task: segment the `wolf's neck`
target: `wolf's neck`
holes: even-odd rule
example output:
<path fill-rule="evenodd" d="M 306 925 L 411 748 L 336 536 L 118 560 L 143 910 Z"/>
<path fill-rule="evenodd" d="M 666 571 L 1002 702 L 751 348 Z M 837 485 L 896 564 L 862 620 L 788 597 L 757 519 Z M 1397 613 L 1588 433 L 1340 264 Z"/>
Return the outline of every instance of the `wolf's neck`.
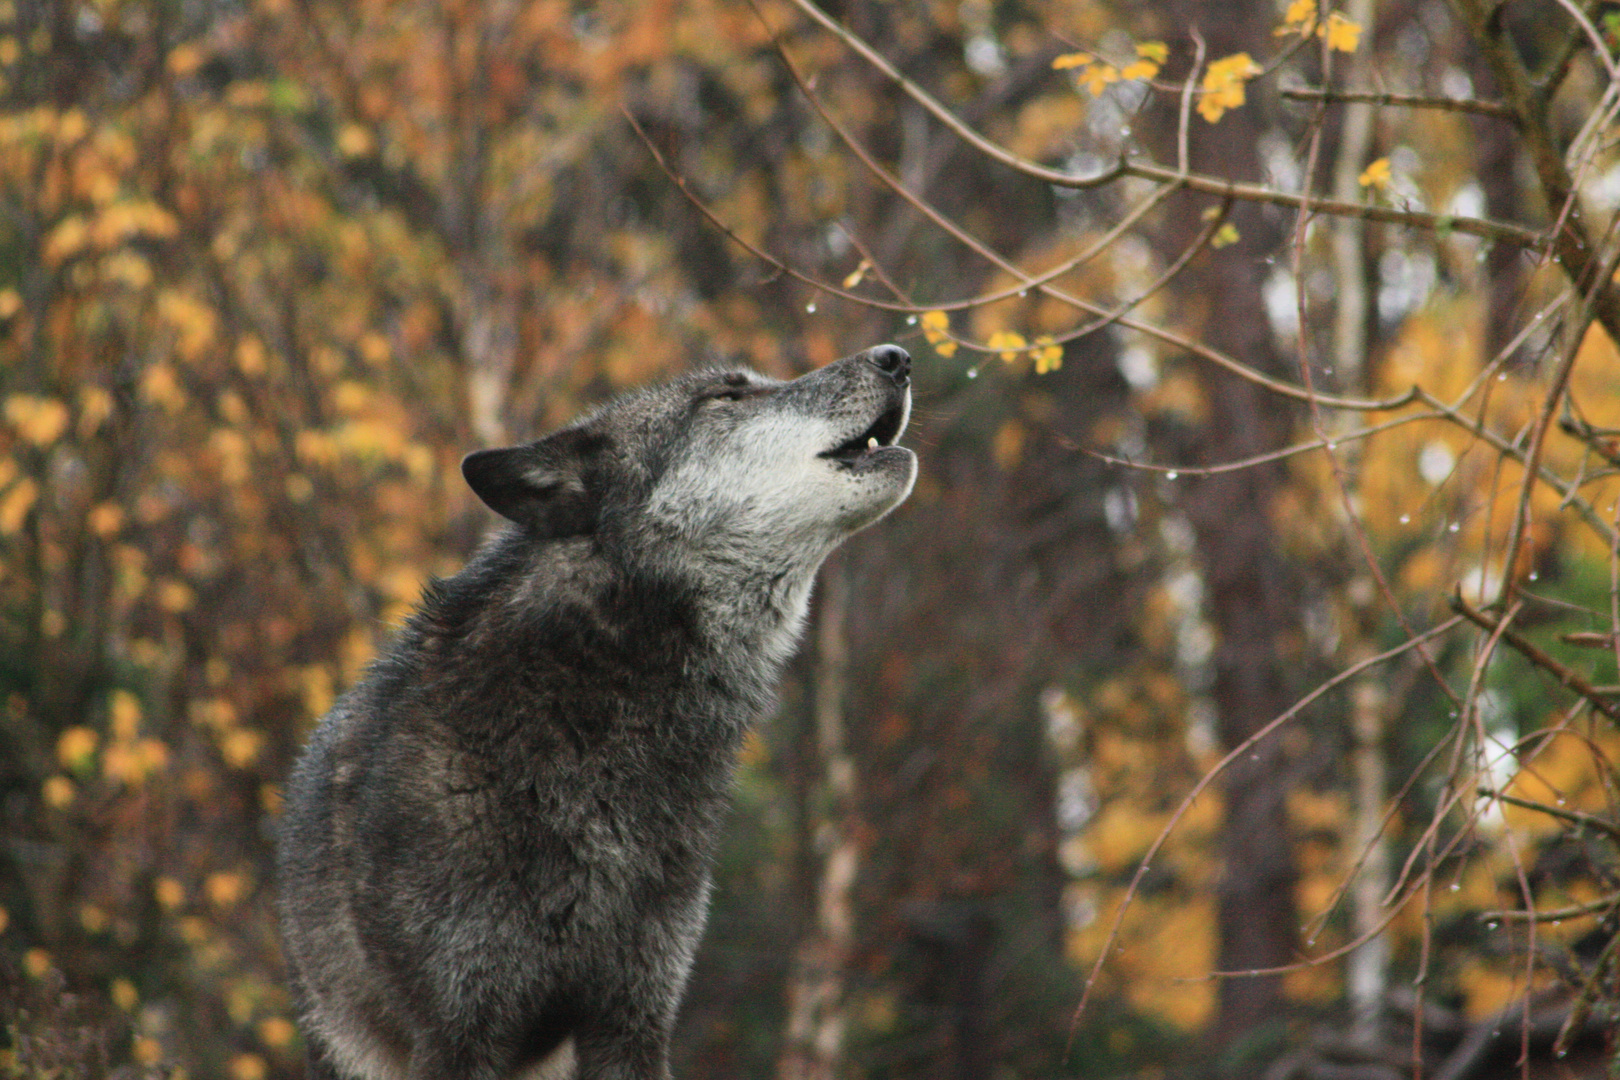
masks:
<path fill-rule="evenodd" d="M 697 591 L 697 603 L 705 634 L 719 652 L 756 665 L 762 678 L 773 682 L 800 642 L 806 620 L 814 579 L 821 559 L 784 568 L 713 564 L 703 576 Z"/>

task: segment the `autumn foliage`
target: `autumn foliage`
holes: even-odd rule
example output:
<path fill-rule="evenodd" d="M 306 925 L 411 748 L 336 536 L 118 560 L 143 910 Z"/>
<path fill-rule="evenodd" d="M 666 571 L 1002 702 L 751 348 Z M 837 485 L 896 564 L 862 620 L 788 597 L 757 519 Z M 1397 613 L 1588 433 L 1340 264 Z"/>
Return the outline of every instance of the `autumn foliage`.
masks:
<path fill-rule="evenodd" d="M 1160 1067 L 1298 1076 L 1324 1061 L 1480 1068 L 1567 1054 L 1563 1068 L 1613 1068 L 1620 997 L 1620 334 L 1620 161 L 1612 144 L 1620 23 L 1604 4 L 1367 4 L 815 4 L 802 0 L 569 4 L 548 0 L 257 0 L 239 5 L 0 0 L 0 1019 L 0 1076 L 301 1076 L 267 890 L 280 782 L 302 739 L 435 576 L 453 572 L 491 522 L 459 480 L 463 452 L 544 432 L 605 395 L 705 361 L 738 360 L 784 377 L 885 339 L 914 353 L 922 477 L 908 506 L 828 567 L 846 588 L 835 639 L 816 638 L 747 751 L 712 923 L 680 1030 L 680 1075 L 758 1077 L 777 1070 L 795 942 L 813 932 L 829 828 L 860 852 L 835 1010 L 838 1076 L 1058 1077 Z M 848 644 L 844 739 L 858 776 L 831 823 L 813 707 L 829 639 Z"/>

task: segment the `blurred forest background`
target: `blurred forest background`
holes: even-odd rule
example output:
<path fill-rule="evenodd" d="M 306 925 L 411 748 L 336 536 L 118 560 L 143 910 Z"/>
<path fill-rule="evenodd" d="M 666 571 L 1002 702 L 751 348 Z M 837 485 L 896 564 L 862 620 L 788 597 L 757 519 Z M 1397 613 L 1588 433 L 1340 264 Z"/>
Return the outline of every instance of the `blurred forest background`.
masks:
<path fill-rule="evenodd" d="M 306 732 L 397 626 L 430 575 L 452 574 L 493 522 L 459 480 L 463 452 L 541 434 L 615 391 L 717 359 L 789 376 L 885 339 L 915 354 L 919 483 L 909 503 L 828 563 L 807 645 L 745 755 L 712 918 L 678 1029 L 677 1076 L 795 1080 L 1239 1075 L 1328 1078 L 1615 1075 L 1620 1007 L 1620 641 L 1620 290 L 1616 290 L 1620 9 L 1605 0 L 1350 0 L 1334 11 L 1304 0 L 687 0 L 0 0 L 0 1076 L 297 1078 L 303 1071 L 273 931 L 268 876 L 281 781 Z"/>

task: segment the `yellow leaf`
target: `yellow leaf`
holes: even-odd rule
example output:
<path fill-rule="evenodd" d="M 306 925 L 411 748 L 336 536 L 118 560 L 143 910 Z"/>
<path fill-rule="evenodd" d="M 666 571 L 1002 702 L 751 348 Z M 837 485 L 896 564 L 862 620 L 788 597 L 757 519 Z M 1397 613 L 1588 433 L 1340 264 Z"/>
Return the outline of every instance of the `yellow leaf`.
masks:
<path fill-rule="evenodd" d="M 1065 70 L 1084 67 L 1092 63 L 1094 58 L 1091 54 L 1083 52 L 1077 52 L 1060 55 L 1052 61 L 1052 69 L 1057 70 Z"/>
<path fill-rule="evenodd" d="M 142 714 L 142 709 L 138 698 L 128 690 L 118 689 L 111 694 L 109 704 L 109 725 L 115 737 L 124 740 L 133 739 L 138 730 Z"/>
<path fill-rule="evenodd" d="M 104 908 L 88 903 L 82 903 L 79 908 L 79 923 L 88 933 L 95 934 L 104 932 L 110 923 L 110 918 Z"/>
<path fill-rule="evenodd" d="M 35 979 L 42 979 L 51 970 L 53 963 L 50 954 L 44 950 L 39 948 L 28 949 L 24 956 L 24 968 L 28 975 Z"/>
<path fill-rule="evenodd" d="M 111 985 L 111 996 L 114 1003 L 118 1008 L 126 1012 L 133 1010 L 138 1001 L 138 993 L 132 982 L 126 978 L 116 978 Z"/>
<path fill-rule="evenodd" d="M 1061 368 L 1064 348 L 1049 335 L 1043 335 L 1035 340 L 1036 347 L 1033 352 L 1036 374 L 1043 375 Z"/>
<path fill-rule="evenodd" d="M 1160 65 L 1149 60 L 1142 59 L 1126 66 L 1119 71 L 1119 76 L 1122 80 L 1151 79 L 1160 71 Z"/>
<path fill-rule="evenodd" d="M 158 739 L 148 738 L 139 741 L 134 747 L 137 764 L 142 776 L 163 770 L 169 764 L 169 749 L 167 744 Z"/>
<path fill-rule="evenodd" d="M 55 442 L 66 429 L 69 419 L 69 410 L 61 400 L 35 395 L 17 394 L 6 398 L 4 409 L 6 420 L 23 440 L 38 446 L 45 446 Z"/>
<path fill-rule="evenodd" d="M 159 362 L 152 365 L 142 374 L 140 390 L 143 397 L 163 408 L 166 413 L 174 414 L 184 407 L 187 398 L 174 369 L 171 365 Z"/>
<path fill-rule="evenodd" d="M 370 131 L 358 124 L 350 123 L 342 127 L 337 137 L 337 149 L 346 157 L 354 158 L 366 156 L 374 150 L 375 142 Z"/>
<path fill-rule="evenodd" d="M 172 238 L 178 231 L 178 221 L 172 214 L 155 203 L 141 200 L 126 200 L 109 204 L 97 216 L 90 229 L 91 239 L 96 246 L 103 249 L 111 248 L 134 236 L 146 235 L 161 239 Z"/>
<path fill-rule="evenodd" d="M 237 871 L 221 871 L 209 875 L 204 884 L 205 891 L 210 902 L 217 908 L 226 909 L 233 907 L 243 899 L 247 892 L 248 882 L 244 874 Z"/>
<path fill-rule="evenodd" d="M 56 137 L 59 142 L 66 144 L 76 143 L 82 139 L 88 130 L 88 124 L 84 113 L 81 109 L 73 108 L 62 113 L 58 121 Z"/>
<path fill-rule="evenodd" d="M 89 226 L 81 215 L 71 215 L 59 222 L 46 238 L 41 249 L 41 256 L 48 265 L 55 265 L 84 248 L 89 237 Z"/>
<path fill-rule="evenodd" d="M 93 763 L 93 759 L 99 740 L 96 731 L 83 726 L 73 726 L 64 730 L 58 739 L 56 750 L 58 759 L 64 768 L 77 772 L 85 772 Z"/>
<path fill-rule="evenodd" d="M 1390 162 L 1387 156 L 1371 162 L 1358 178 L 1358 183 L 1363 187 L 1374 187 L 1381 191 L 1387 188 L 1392 176 Z"/>
<path fill-rule="evenodd" d="M 177 331 L 176 350 L 183 360 L 195 360 L 215 340 L 217 317 L 212 307 L 178 290 L 166 290 L 158 296 L 157 308 L 161 317 Z"/>
<path fill-rule="evenodd" d="M 234 728 L 224 734 L 220 741 L 221 754 L 232 768 L 244 769 L 253 764 L 261 752 L 264 744 L 264 738 L 259 732 L 245 728 Z"/>
<path fill-rule="evenodd" d="M 1324 38 L 1329 49 L 1350 53 L 1355 52 L 1358 46 L 1361 29 L 1360 25 L 1335 12 L 1329 16 L 1326 23 L 1316 31 L 1319 36 Z"/>
<path fill-rule="evenodd" d="M 157 591 L 157 602 L 162 609 L 171 614 L 181 614 L 193 607 L 196 600 L 195 592 L 183 582 L 173 579 L 166 579 L 159 584 Z"/>
<path fill-rule="evenodd" d="M 1168 60 L 1168 46 L 1162 41 L 1148 41 L 1136 45 L 1135 50 L 1137 55 L 1141 58 L 1162 66 Z"/>
<path fill-rule="evenodd" d="M 87 385 L 80 389 L 78 406 L 79 420 L 77 427 L 78 436 L 82 440 L 86 440 L 93 436 L 111 415 L 114 409 L 114 399 L 110 392 L 99 386 Z"/>
<path fill-rule="evenodd" d="M 157 1064 L 163 1056 L 162 1046 L 157 1040 L 148 1036 L 140 1036 L 133 1040 L 131 1050 L 132 1055 L 138 1063 L 149 1066 Z"/>
<path fill-rule="evenodd" d="M 8 490 L 0 499 L 0 535 L 13 535 L 21 528 L 38 497 L 39 489 L 37 482 L 30 477 L 24 477 Z"/>
<path fill-rule="evenodd" d="M 373 398 L 373 391 L 364 383 L 354 380 L 344 380 L 336 385 L 331 392 L 331 398 L 334 409 L 338 412 L 353 417 L 363 413 Z"/>
<path fill-rule="evenodd" d="M 1080 81 L 1093 96 L 1099 96 L 1107 86 L 1119 80 L 1119 72 L 1109 64 L 1095 64 L 1087 69 L 1080 77 Z"/>
<path fill-rule="evenodd" d="M 106 748 L 102 756 L 102 772 L 104 777 L 112 781 L 136 785 L 144 778 L 138 757 L 127 743 L 113 743 Z"/>
<path fill-rule="evenodd" d="M 0 289 L 0 320 L 9 319 L 21 309 L 22 301 L 20 294 L 16 288 L 8 288 Z"/>
<path fill-rule="evenodd" d="M 1019 333 L 1008 331 L 997 331 L 990 336 L 987 346 L 992 351 L 996 351 L 1004 362 L 1011 362 L 1017 358 L 1019 352 L 1027 347 L 1027 342 Z"/>
<path fill-rule="evenodd" d="M 236 708 L 230 701 L 224 698 L 211 698 L 193 701 L 188 710 L 189 717 L 192 722 L 222 732 L 229 730 L 238 720 Z"/>
<path fill-rule="evenodd" d="M 237 1054 L 229 1061 L 228 1070 L 231 1080 L 264 1080 L 268 1073 L 268 1067 L 263 1057 L 250 1053 Z"/>
<path fill-rule="evenodd" d="M 71 804 L 76 796 L 76 789 L 71 780 L 64 776 L 54 775 L 45 780 L 42 786 L 42 795 L 47 805 L 57 809 L 61 809 Z"/>
<path fill-rule="evenodd" d="M 206 58 L 200 45 L 194 42 L 186 42 L 172 49 L 167 58 L 167 65 L 170 72 L 177 77 L 186 77 L 201 67 Z"/>
<path fill-rule="evenodd" d="M 284 1017 L 270 1017 L 261 1021 L 258 1026 L 258 1037 L 264 1045 L 276 1049 L 288 1046 L 294 1039 L 296 1032 L 293 1024 Z"/>
<path fill-rule="evenodd" d="M 246 336 L 239 341 L 236 348 L 235 357 L 238 369 L 246 376 L 253 377 L 263 374 L 267 367 L 267 355 L 265 347 L 261 340 L 254 336 Z"/>
<path fill-rule="evenodd" d="M 949 319 L 947 313 L 941 310 L 932 310 L 923 313 L 919 320 L 926 339 L 934 348 L 936 353 L 943 358 L 950 358 L 957 350 L 957 343 L 948 338 Z"/>
<path fill-rule="evenodd" d="M 851 289 L 859 285 L 872 265 L 870 261 L 863 258 L 855 270 L 843 279 L 843 288 Z"/>
<path fill-rule="evenodd" d="M 1226 222 L 1218 229 L 1210 241 L 1211 247 L 1217 249 L 1223 248 L 1237 242 L 1240 238 L 1240 233 L 1232 223 Z"/>
<path fill-rule="evenodd" d="M 1206 83 L 1210 80 L 1223 81 L 1234 79 L 1249 79 L 1263 71 L 1247 52 L 1240 52 L 1211 62 L 1206 73 Z"/>
<path fill-rule="evenodd" d="M 101 272 L 104 279 L 112 283 L 122 284 L 138 290 L 147 288 L 153 282 L 153 273 L 149 263 L 136 252 L 128 249 L 121 249 L 114 252 L 104 259 L 101 264 Z"/>
<path fill-rule="evenodd" d="M 1202 82 L 1198 110 L 1209 123 L 1216 123 L 1227 110 L 1241 106 L 1246 100 L 1245 83 L 1262 70 L 1245 51 L 1214 61 L 1207 68 Z"/>
<path fill-rule="evenodd" d="M 1293 32 L 1308 33 L 1316 20 L 1317 6 L 1315 0 L 1292 0 L 1284 15 L 1284 26 L 1276 31 L 1277 36 Z"/>
<path fill-rule="evenodd" d="M 160 906 L 167 911 L 173 911 L 178 908 L 184 903 L 185 897 L 183 886 L 176 879 L 169 877 L 159 877 L 154 883 L 154 896 Z"/>
<path fill-rule="evenodd" d="M 375 331 L 371 331 L 361 336 L 358 342 L 358 349 L 363 360 L 369 365 L 375 367 L 381 366 L 390 358 L 391 350 L 387 340 L 382 334 Z"/>

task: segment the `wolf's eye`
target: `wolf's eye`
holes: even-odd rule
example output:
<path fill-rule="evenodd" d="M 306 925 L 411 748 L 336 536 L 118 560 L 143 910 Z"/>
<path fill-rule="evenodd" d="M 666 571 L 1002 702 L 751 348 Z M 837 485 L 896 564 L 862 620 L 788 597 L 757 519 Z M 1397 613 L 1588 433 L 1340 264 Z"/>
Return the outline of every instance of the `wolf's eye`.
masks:
<path fill-rule="evenodd" d="M 699 398 L 700 403 L 715 401 L 738 402 L 752 395 L 750 388 L 739 386 L 727 386 L 712 389 L 705 392 Z"/>

